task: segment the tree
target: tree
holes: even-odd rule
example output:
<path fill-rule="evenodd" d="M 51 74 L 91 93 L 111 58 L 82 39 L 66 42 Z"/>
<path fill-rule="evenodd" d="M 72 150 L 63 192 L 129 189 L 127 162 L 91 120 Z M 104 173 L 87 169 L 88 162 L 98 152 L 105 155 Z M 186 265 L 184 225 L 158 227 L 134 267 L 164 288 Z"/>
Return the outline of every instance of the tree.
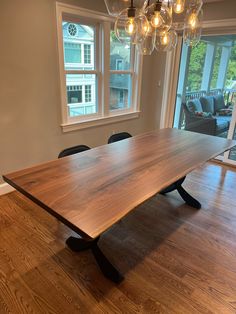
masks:
<path fill-rule="evenodd" d="M 203 70 L 205 59 L 207 45 L 204 41 L 200 41 L 198 45 L 191 50 L 190 61 L 188 74 L 187 87 L 187 91 L 197 91 L 201 89 L 201 84 L 202 80 Z"/>
<path fill-rule="evenodd" d="M 226 86 L 227 86 L 231 85 L 232 81 L 236 81 L 236 41 L 234 41 L 234 44 L 231 51 L 231 56 L 229 62 L 227 74 L 226 79 Z"/>

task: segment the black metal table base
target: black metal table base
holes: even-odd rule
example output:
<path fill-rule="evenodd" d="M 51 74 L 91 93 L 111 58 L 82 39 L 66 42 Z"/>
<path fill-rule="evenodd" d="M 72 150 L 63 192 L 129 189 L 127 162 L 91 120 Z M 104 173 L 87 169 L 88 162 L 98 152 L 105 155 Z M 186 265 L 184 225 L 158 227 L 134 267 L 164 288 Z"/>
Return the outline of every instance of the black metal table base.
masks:
<path fill-rule="evenodd" d="M 100 249 L 98 245 L 99 237 L 93 240 L 86 240 L 82 238 L 69 237 L 66 242 L 69 248 L 73 251 L 78 252 L 90 249 L 91 250 L 96 261 L 101 271 L 105 277 L 109 279 L 115 283 L 120 283 L 124 278 L 118 271 L 109 261 Z M 195 208 L 200 209 L 202 205 L 195 199 L 181 186 L 184 181 L 185 177 L 172 184 L 167 188 L 159 193 L 164 195 L 175 190 L 177 190 L 184 201 L 189 205 Z"/>
<path fill-rule="evenodd" d="M 78 252 L 86 250 L 91 249 L 91 250 L 96 261 L 100 269 L 106 278 L 107 278 L 116 283 L 120 283 L 124 278 L 123 277 L 118 271 L 109 261 L 103 253 L 98 246 L 98 243 L 99 237 L 94 240 L 88 241 L 82 238 L 70 237 L 69 237 L 66 242 L 69 248 L 73 251 Z"/>
<path fill-rule="evenodd" d="M 194 208 L 199 209 L 201 208 L 201 204 L 194 198 L 182 187 L 182 183 L 183 183 L 186 177 L 185 177 L 181 179 L 172 184 L 168 187 L 160 192 L 160 194 L 164 195 L 175 190 L 177 190 L 184 201 L 190 206 Z"/>

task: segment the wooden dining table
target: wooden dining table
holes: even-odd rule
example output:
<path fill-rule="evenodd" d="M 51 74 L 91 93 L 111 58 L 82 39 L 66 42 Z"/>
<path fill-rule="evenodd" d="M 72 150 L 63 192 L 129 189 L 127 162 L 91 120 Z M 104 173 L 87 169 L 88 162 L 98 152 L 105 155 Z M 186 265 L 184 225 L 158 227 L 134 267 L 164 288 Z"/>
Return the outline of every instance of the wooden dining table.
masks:
<path fill-rule="evenodd" d="M 79 237 L 69 237 L 66 242 L 70 249 L 77 251 L 91 249 L 96 260 L 101 270 L 105 276 L 115 282 L 119 282 L 124 278 L 119 272 L 109 261 L 98 246 L 98 242 L 101 235 L 141 203 L 158 193 L 165 194 L 177 190 L 184 201 L 189 205 L 197 209 L 201 208 L 200 202 L 192 197 L 182 186 L 186 175 L 204 163 L 236 145 L 236 141 L 191 132 L 168 128 L 146 133 L 117 142 L 98 147 L 70 156 L 40 164 L 29 168 L 4 175 L 4 180 L 16 189 L 77 233 Z"/>

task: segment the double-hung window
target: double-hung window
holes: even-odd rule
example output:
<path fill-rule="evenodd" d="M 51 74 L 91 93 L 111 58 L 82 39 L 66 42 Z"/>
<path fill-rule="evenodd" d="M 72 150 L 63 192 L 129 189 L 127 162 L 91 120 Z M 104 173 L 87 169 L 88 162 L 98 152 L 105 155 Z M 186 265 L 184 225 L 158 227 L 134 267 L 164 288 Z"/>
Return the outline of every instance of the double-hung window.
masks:
<path fill-rule="evenodd" d="M 128 43 L 124 44 L 119 42 L 116 37 L 113 29 L 114 21 L 112 17 L 99 13 L 60 3 L 57 3 L 58 38 L 61 92 L 62 126 L 64 131 L 68 131 L 95 125 L 100 125 L 132 118 L 138 118 L 139 112 L 141 65 L 142 61 L 141 57 L 136 54 L 135 47 Z"/>

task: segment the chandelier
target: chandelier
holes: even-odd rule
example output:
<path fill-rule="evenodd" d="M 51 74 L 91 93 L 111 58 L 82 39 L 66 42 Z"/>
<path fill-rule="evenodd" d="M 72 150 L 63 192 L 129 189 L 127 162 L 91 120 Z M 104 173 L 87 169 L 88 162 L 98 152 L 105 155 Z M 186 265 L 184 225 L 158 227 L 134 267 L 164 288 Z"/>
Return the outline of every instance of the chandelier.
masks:
<path fill-rule="evenodd" d="M 197 45 L 201 37 L 203 14 L 202 8 L 203 0 L 132 0 L 104 0 L 109 14 L 116 17 L 115 24 L 115 34 L 119 41 L 125 44 L 135 44 L 140 54 L 145 55 L 151 55 L 154 50 L 167 52 L 173 50 L 177 44 L 177 33 L 182 31 L 185 44 L 192 47 Z"/>

